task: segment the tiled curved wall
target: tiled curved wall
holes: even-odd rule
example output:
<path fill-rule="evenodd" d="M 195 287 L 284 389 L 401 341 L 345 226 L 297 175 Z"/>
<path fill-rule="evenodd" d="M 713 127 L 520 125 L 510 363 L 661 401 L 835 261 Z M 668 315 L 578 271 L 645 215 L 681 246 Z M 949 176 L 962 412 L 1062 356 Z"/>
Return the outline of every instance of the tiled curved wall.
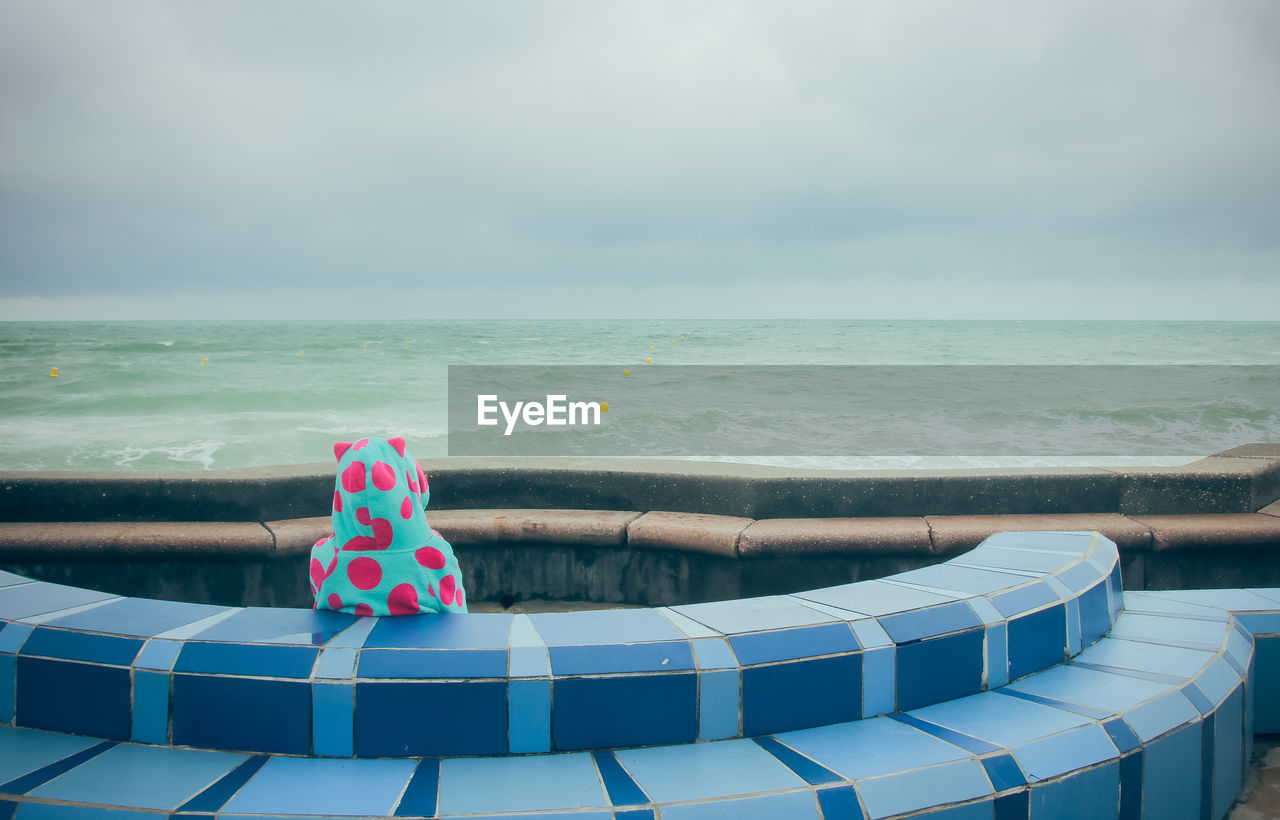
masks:
<path fill-rule="evenodd" d="M 0 717 L 22 726 L 126 740 L 228 750 L 349 757 L 526 753 L 658 745 L 761 735 L 913 709 L 994 688 L 1063 661 L 1106 634 L 1119 610 L 1121 590 L 1115 545 L 1089 533 L 1007 533 L 945 563 L 886 578 L 781 596 L 661 608 L 525 615 L 477 614 L 462 618 L 363 618 L 323 611 L 217 607 L 111 596 L 8 576 L 0 581 L 1 659 L 13 668 L 15 697 L 0 705 Z"/>

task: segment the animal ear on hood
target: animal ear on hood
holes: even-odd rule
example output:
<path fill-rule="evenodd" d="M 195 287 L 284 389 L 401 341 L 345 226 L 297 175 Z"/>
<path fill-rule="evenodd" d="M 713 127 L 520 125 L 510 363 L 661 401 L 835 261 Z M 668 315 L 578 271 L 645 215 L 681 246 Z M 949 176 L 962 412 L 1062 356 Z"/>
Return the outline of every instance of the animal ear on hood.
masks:
<path fill-rule="evenodd" d="M 352 442 L 338 442 L 333 445 L 335 459 L 340 461 L 345 453 L 352 447 Z"/>
<path fill-rule="evenodd" d="M 400 437 L 395 437 L 386 440 L 395 449 L 399 456 L 403 458 L 405 456 L 406 448 L 406 442 L 404 438 Z"/>

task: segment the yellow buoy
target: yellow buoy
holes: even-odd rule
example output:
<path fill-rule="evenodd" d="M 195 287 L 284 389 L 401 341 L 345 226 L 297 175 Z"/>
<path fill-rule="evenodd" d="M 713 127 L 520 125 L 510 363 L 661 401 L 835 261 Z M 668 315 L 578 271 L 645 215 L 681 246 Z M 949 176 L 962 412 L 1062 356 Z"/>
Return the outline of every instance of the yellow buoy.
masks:
<path fill-rule="evenodd" d="M 651 350 L 655 349 L 655 346 L 650 345 L 649 348 Z"/>
<path fill-rule="evenodd" d="M 624 376 L 630 376 L 631 374 L 632 373 L 628 370 L 624 370 L 622 374 Z"/>
<path fill-rule="evenodd" d="M 672 341 L 671 339 L 671 343 L 674 344 L 678 342 L 678 340 L 673 339 Z"/>
<path fill-rule="evenodd" d="M 684 340 L 686 338 L 683 334 L 680 338 L 682 340 Z"/>
<path fill-rule="evenodd" d="M 644 361 L 648 364 L 653 362 L 651 361 L 653 361 L 651 357 L 649 357 Z"/>
<path fill-rule="evenodd" d="M 600 410 L 603 414 L 609 412 L 609 403 L 604 401 L 599 402 Z"/>
<path fill-rule="evenodd" d="M 208 359 L 206 358 L 202 358 L 201 365 L 207 365 Z"/>
<path fill-rule="evenodd" d="M 304 355 L 304 351 L 302 350 L 301 349 L 298 353 L 298 355 Z"/>
<path fill-rule="evenodd" d="M 59 376 L 58 368 L 55 366 L 54 368 L 53 366 L 49 375 L 52 378 L 58 378 Z"/>

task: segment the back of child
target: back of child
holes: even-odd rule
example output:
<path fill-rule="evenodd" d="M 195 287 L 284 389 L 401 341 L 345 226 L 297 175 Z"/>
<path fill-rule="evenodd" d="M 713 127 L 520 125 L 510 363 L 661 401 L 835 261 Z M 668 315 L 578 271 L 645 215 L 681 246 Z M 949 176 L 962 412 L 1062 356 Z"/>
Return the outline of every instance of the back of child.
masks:
<path fill-rule="evenodd" d="M 333 445 L 338 467 L 333 500 L 332 522 L 334 534 L 317 542 L 311 550 L 310 578 L 315 607 L 365 615 L 390 615 L 467 612 L 462 574 L 449 542 L 429 526 L 424 513 L 429 497 L 427 478 L 401 438 L 371 438 Z"/>

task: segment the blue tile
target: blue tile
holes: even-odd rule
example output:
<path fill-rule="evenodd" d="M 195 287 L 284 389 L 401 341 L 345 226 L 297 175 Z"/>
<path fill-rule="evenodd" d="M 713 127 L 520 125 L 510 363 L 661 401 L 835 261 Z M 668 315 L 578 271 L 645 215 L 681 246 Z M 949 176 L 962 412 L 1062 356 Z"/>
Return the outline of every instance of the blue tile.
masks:
<path fill-rule="evenodd" d="M 23 803 L 15 816 L 19 820 L 154 820 L 155 815 L 147 812 L 74 805 Z"/>
<path fill-rule="evenodd" d="M 656 820 L 656 816 L 653 809 L 636 809 L 616 811 L 610 819 L 607 814 L 604 820 Z M 566 820 L 576 820 L 576 818 L 566 818 Z"/>
<path fill-rule="evenodd" d="M 1236 617 L 1249 631 L 1256 635 L 1263 635 L 1280 633 L 1280 613 L 1238 613 Z"/>
<path fill-rule="evenodd" d="M 740 664 L 744 666 L 818 656 L 854 652 L 860 648 L 849 626 L 845 622 L 808 627 L 730 636 L 729 641 Z"/>
<path fill-rule="evenodd" d="M 615 806 L 641 805 L 650 802 L 648 797 L 609 751 L 597 751 L 592 754 L 605 785 L 611 802 Z"/>
<path fill-rule="evenodd" d="M 83 661 L 93 663 L 129 666 L 142 648 L 142 640 L 40 627 L 31 634 L 23 645 L 21 654 Z"/>
<path fill-rule="evenodd" d="M 1201 748 L 1200 725 L 1196 723 L 1147 745 L 1143 753 L 1143 816 L 1154 818 L 1199 817 L 1201 785 Z"/>
<path fill-rule="evenodd" d="M 964 602 L 956 602 L 949 604 L 926 608 L 884 617 L 879 620 L 880 624 L 896 643 L 901 644 L 981 626 L 982 622 Z"/>
<path fill-rule="evenodd" d="M 509 683 L 509 700 L 510 752 L 515 753 L 546 752 L 550 750 L 551 716 L 551 682 L 547 680 L 522 680 Z"/>
<path fill-rule="evenodd" d="M 363 643 L 364 649 L 387 648 L 457 649 L 508 649 L 514 616 L 503 613 L 473 613 L 464 618 L 448 617 L 417 617 L 413 618 L 393 617 L 380 618 Z"/>
<path fill-rule="evenodd" d="M 973 595 L 985 595 L 1025 583 L 1027 577 L 997 571 L 961 566 L 949 563 L 943 563 L 914 570 L 893 576 L 893 580 L 944 590 L 953 593 Z"/>
<path fill-rule="evenodd" d="M 1272 638 L 1259 637 L 1255 639 L 1254 662 L 1254 674 L 1257 681 L 1268 681 L 1273 688 L 1280 679 L 1280 637 Z M 1280 732 L 1280 698 L 1272 698 L 1256 697 L 1253 704 L 1255 731 L 1259 733 L 1270 732 Z"/>
<path fill-rule="evenodd" d="M 0 725 L 0 784 L 6 783 L 98 745 L 100 741 L 93 738 L 78 737 Z"/>
<path fill-rule="evenodd" d="M 1013 756 L 1006 752 L 980 759 L 990 780 L 996 792 L 1023 786 L 1027 783 L 1026 777 Z"/>
<path fill-rule="evenodd" d="M 355 675 L 355 671 L 359 650 L 352 647 L 334 647 L 328 646 L 321 651 L 313 671 L 313 677 L 317 679 L 334 680 L 351 680 Z"/>
<path fill-rule="evenodd" d="M 73 614 L 49 621 L 50 625 L 70 629 L 80 629 L 142 637 L 149 637 L 179 626 L 194 622 L 223 611 L 227 607 L 142 598 L 124 598 L 87 611 Z"/>
<path fill-rule="evenodd" d="M 1268 611 L 1277 609 L 1276 602 L 1268 597 L 1246 589 L 1200 589 L 1198 590 L 1173 590 L 1163 593 L 1173 599 L 1201 605 L 1217 607 L 1237 613 L 1253 611 Z"/>
<path fill-rule="evenodd" d="M 1023 790 L 997 796 L 994 801 L 994 820 L 1029 820 L 1030 814 L 1030 791 Z"/>
<path fill-rule="evenodd" d="M 724 639 L 716 638 L 693 639 L 692 644 L 698 669 L 737 669 L 739 664 L 729 645 Z"/>
<path fill-rule="evenodd" d="M 813 601 L 866 615 L 879 616 L 945 603 L 954 600 L 955 596 L 922 591 L 877 580 L 858 582 L 798 593 L 795 597 Z"/>
<path fill-rule="evenodd" d="M 1087 647 L 1106 635 L 1111 627 L 1105 580 L 1081 594 L 1077 600 L 1080 613 L 1082 647 Z"/>
<path fill-rule="evenodd" d="M 529 677 L 548 677 L 551 673 L 547 648 L 543 646 L 513 646 L 510 650 L 508 676 L 512 678 Z"/>
<path fill-rule="evenodd" d="M 378 682 L 356 683 L 356 753 L 364 757 L 385 756 L 475 754 L 501 754 L 507 752 L 508 724 L 507 683 L 498 681 L 464 682 L 427 681 L 423 682 Z"/>
<path fill-rule="evenodd" d="M 364 679 L 385 678 L 408 679 L 419 678 L 469 679 L 476 678 L 505 678 L 507 673 L 507 652 L 503 650 L 434 650 L 418 649 L 402 650 L 366 649 L 360 652 L 357 676 Z"/>
<path fill-rule="evenodd" d="M 1141 742 L 1137 736 L 1122 718 L 1116 717 L 1103 722 L 1103 727 L 1120 753 L 1126 753 L 1140 746 Z"/>
<path fill-rule="evenodd" d="M 357 616 L 326 610 L 249 607 L 197 633 L 194 637 L 201 641 L 222 641 L 252 643 L 301 644 L 318 646 L 325 643 L 349 627 L 357 620 Z"/>
<path fill-rule="evenodd" d="M 857 781 L 856 787 L 870 818 L 882 818 L 941 805 L 979 798 L 992 794 L 992 788 L 982 765 L 975 760 L 962 760 L 909 771 L 884 775 Z"/>
<path fill-rule="evenodd" d="M 312 733 L 314 754 L 319 756 L 348 757 L 354 753 L 353 725 L 354 715 L 354 686 L 350 683 L 313 683 L 312 688 Z"/>
<path fill-rule="evenodd" d="M 13 654 L 18 652 L 25 641 L 35 629 L 33 625 L 17 623 L 0 624 L 0 653 L 8 653 Z"/>
<path fill-rule="evenodd" d="M 181 642 L 169 640 L 151 640 L 146 642 L 134 663 L 135 668 L 166 671 L 170 671 L 183 645 Z"/>
<path fill-rule="evenodd" d="M 777 739 L 827 768 L 849 778 L 859 778 L 968 758 L 967 752 L 918 730 L 884 716 L 846 723 L 819 727 L 777 735 Z"/>
<path fill-rule="evenodd" d="M 770 736 L 752 738 L 754 741 L 811 785 L 821 785 L 844 781 L 842 777 L 798 753 Z"/>
<path fill-rule="evenodd" d="M 882 647 L 891 647 L 896 645 L 880 625 L 877 619 L 871 618 L 860 618 L 849 622 L 860 644 L 866 649 Z"/>
<path fill-rule="evenodd" d="M 862 658 L 860 654 L 838 656 L 747 668 L 742 671 L 742 722 L 744 735 L 754 735 L 802 728 L 862 718 Z"/>
<path fill-rule="evenodd" d="M 563 750 L 590 749 L 629 745 L 689 743 L 696 739 L 697 676 L 693 672 L 667 675 L 626 676 L 611 678 L 571 678 L 555 680 L 553 687 L 553 740 L 555 748 Z"/>
<path fill-rule="evenodd" d="M 1087 725 L 1016 746 L 1011 751 L 1031 782 L 1050 779 L 1073 771 L 1095 765 L 1117 757 L 1117 751 L 1108 734 L 1100 725 L 1091 723 Z"/>
<path fill-rule="evenodd" d="M 968 598 L 966 602 L 984 624 L 989 626 L 994 625 L 1002 625 L 1007 619 L 991 604 L 990 600 L 984 597 Z"/>
<path fill-rule="evenodd" d="M 1215 716 L 1214 725 L 1212 772 L 1213 799 L 1211 809 L 1212 817 L 1223 817 L 1234 801 L 1241 787 L 1245 773 L 1242 762 L 1243 736 L 1242 710 L 1243 706 L 1243 688 L 1237 688 L 1222 704 Z"/>
<path fill-rule="evenodd" d="M 0 587 L 11 586 L 17 584 L 30 583 L 31 579 L 12 573 L 5 571 L 0 571 Z"/>
<path fill-rule="evenodd" d="M 269 757 L 262 755 L 258 755 L 249 758 L 213 784 L 178 808 L 180 812 L 203 813 L 210 815 L 219 811 L 234 794 L 263 766 Z"/>
<path fill-rule="evenodd" d="M 1062 544 L 1050 549 L 1009 544 L 998 544 L 989 541 L 954 560 L 965 565 L 1030 572 L 1053 573 L 1079 560 L 1087 548 L 1087 539 L 1076 537 L 1076 545 L 1064 548 Z"/>
<path fill-rule="evenodd" d="M 990 597 L 989 599 L 996 609 L 1007 617 L 1012 617 L 1025 612 L 1059 602 L 1060 598 L 1048 585 L 1042 582 L 1038 582 L 1028 586 Z"/>
<path fill-rule="evenodd" d="M 264 680 L 218 676 L 174 674 L 172 686 L 172 735 L 174 744 L 207 748 L 302 754 L 311 750 L 311 691 L 309 683 L 298 681 Z"/>
<path fill-rule="evenodd" d="M 186 642 L 180 652 L 174 667 L 175 672 L 293 678 L 303 679 L 311 676 L 319 650 L 313 647 L 226 643 Z"/>
<path fill-rule="evenodd" d="M 13 723 L 15 700 L 16 665 L 15 659 L 12 655 L 0 654 L 0 723 Z"/>
<path fill-rule="evenodd" d="M 441 815 L 469 814 L 608 807 L 609 802 L 591 756 L 585 753 L 487 758 L 448 758 L 441 761 L 439 811 Z"/>
<path fill-rule="evenodd" d="M 1073 591 L 1079 593 L 1088 588 L 1096 587 L 1098 583 L 1104 577 L 1095 566 L 1087 562 L 1083 562 L 1060 572 L 1057 577 L 1064 584 Z"/>
<path fill-rule="evenodd" d="M 1009 679 L 1015 680 L 1064 661 L 1067 656 L 1066 606 L 1060 605 L 1013 618 L 1008 623 Z"/>
<path fill-rule="evenodd" d="M 1118 621 L 1110 633 L 1110 637 L 1173 645 L 1186 646 L 1214 652 L 1220 649 L 1228 635 L 1228 625 L 1224 622 L 1208 621 L 1192 618 L 1183 618 L 1170 615 L 1151 615 L 1126 612 Z"/>
<path fill-rule="evenodd" d="M 88 735 L 105 739 L 126 740 L 130 732 L 130 670 L 126 668 L 108 667 L 76 662 L 18 656 L 16 666 L 16 722 L 25 726 Z"/>
<path fill-rule="evenodd" d="M 653 641 L 687 641 L 683 633 L 653 609 L 626 609 L 622 610 L 602 610 L 589 612 L 543 613 L 528 616 L 548 646 L 630 643 Z"/>
<path fill-rule="evenodd" d="M 699 679 L 699 719 L 698 740 L 719 740 L 737 736 L 739 732 L 740 702 L 740 674 L 737 669 L 727 670 L 701 671 Z"/>
<path fill-rule="evenodd" d="M 436 814 L 438 795 L 440 761 L 428 758 L 420 762 L 395 811 L 396 816 L 432 817 Z"/>
<path fill-rule="evenodd" d="M 1118 820 L 1141 820 L 1142 812 L 1142 790 L 1143 750 L 1139 749 L 1133 753 L 1123 756 L 1120 761 L 1120 800 Z"/>
<path fill-rule="evenodd" d="M 1210 700 L 1193 681 L 1182 688 L 1182 693 L 1203 716 L 1209 714 L 1214 711 L 1215 703 Z"/>
<path fill-rule="evenodd" d="M 998 751 L 1001 747 L 969 735 L 922 720 L 909 713 L 896 713 L 891 718 L 966 750 L 976 755 L 986 754 Z"/>
<path fill-rule="evenodd" d="M 991 689 L 1001 687 L 1009 682 L 1008 640 L 1006 623 L 1000 623 L 985 629 L 986 686 Z"/>
<path fill-rule="evenodd" d="M 1079 600 L 1070 597 L 1066 602 L 1067 650 L 1068 657 L 1078 654 L 1082 649 L 1081 622 Z"/>
<path fill-rule="evenodd" d="M 1064 701 L 1014 689 L 1010 687 L 1005 687 L 1000 690 L 1001 694 L 1052 707 L 1056 709 L 1063 710 L 1095 720 L 1102 720 L 1112 717 L 1113 713 L 1109 710 L 1081 704 Z"/>
<path fill-rule="evenodd" d="M 1140 738 L 1145 743 L 1174 728 L 1199 717 L 1199 713 L 1180 691 L 1173 691 L 1152 699 L 1124 713 L 1126 721 Z"/>
<path fill-rule="evenodd" d="M 223 809 L 223 814 L 383 816 L 391 813 L 414 772 L 415 761 L 394 759 L 339 759 L 272 757 L 230 801 Z"/>
<path fill-rule="evenodd" d="M 43 582 L 0 587 L 0 619 L 15 620 L 35 616 L 118 597 L 109 593 Z"/>
<path fill-rule="evenodd" d="M 1009 747 L 1090 723 L 1086 718 L 995 692 L 985 692 L 976 695 L 923 708 L 914 713 L 917 718 L 1004 746 Z"/>
<path fill-rule="evenodd" d="M 324 645 L 327 649 L 358 649 L 362 647 L 372 629 L 383 619 L 375 616 L 360 616 L 345 629 L 327 641 Z M 405 619 L 393 618 L 393 620 L 417 620 L 415 619 Z"/>
<path fill-rule="evenodd" d="M 771 795 L 711 802 L 664 806 L 662 810 L 663 820 L 740 820 L 744 818 L 784 818 L 800 820 L 807 818 L 818 820 L 817 808 L 810 792 L 791 792 Z"/>
<path fill-rule="evenodd" d="M 894 648 L 878 648 L 863 652 L 863 700 L 862 717 L 869 717 L 894 711 L 896 695 L 896 656 Z"/>
<path fill-rule="evenodd" d="M 1200 817 L 1213 817 L 1211 813 L 1213 800 L 1212 788 L 1213 778 L 1215 721 L 1215 716 L 1211 714 L 1204 717 L 1201 724 L 1201 753 L 1200 758 L 1201 766 Z"/>
<path fill-rule="evenodd" d="M 135 744 L 120 744 L 30 792 L 33 797 L 56 800 L 101 803 L 150 809 L 174 810 L 245 761 L 245 756 L 220 752 Z"/>
<path fill-rule="evenodd" d="M 162 744 L 167 743 L 170 680 L 168 673 L 140 670 L 134 672 L 133 706 L 131 740 L 149 743 Z"/>
<path fill-rule="evenodd" d="M 805 781 L 754 742 L 743 738 L 705 743 L 615 751 L 614 755 L 646 793 L 656 802 L 663 803 L 705 799 L 805 787 Z M 806 794 L 812 804 L 812 795 Z"/>
<path fill-rule="evenodd" d="M 802 600 L 792 596 L 769 596 L 757 598 L 730 600 L 672 607 L 676 613 L 725 634 L 735 634 L 756 631 L 806 626 L 837 621 L 836 617 L 805 606 Z"/>
<path fill-rule="evenodd" d="M 975 693 L 981 689 L 984 663 L 984 630 L 974 629 L 969 631 L 901 646 L 897 650 L 897 709 L 906 710 Z M 938 669 L 947 669 L 947 674 L 943 676 L 937 674 Z"/>
<path fill-rule="evenodd" d="M 552 672 L 558 676 L 590 674 L 610 674 L 688 670 L 694 669 L 693 655 L 688 641 L 664 641 L 651 643 L 629 644 L 550 646 L 549 653 Z"/>
<path fill-rule="evenodd" d="M 863 812 L 856 793 L 852 786 L 820 789 L 817 793 L 823 820 L 865 820 L 865 813 Z"/>
<path fill-rule="evenodd" d="M 1119 764 L 1112 763 L 1083 771 L 1056 781 L 1038 784 L 1030 793 L 1030 820 L 1079 820 L 1083 818 L 1098 818 L 1115 816 L 1116 809 L 1119 804 Z"/>
<path fill-rule="evenodd" d="M 1169 686 L 1120 674 L 1084 667 L 1073 663 L 1053 668 L 1011 684 L 1009 690 L 1092 706 L 1114 713 L 1122 712 L 1167 691 Z"/>

